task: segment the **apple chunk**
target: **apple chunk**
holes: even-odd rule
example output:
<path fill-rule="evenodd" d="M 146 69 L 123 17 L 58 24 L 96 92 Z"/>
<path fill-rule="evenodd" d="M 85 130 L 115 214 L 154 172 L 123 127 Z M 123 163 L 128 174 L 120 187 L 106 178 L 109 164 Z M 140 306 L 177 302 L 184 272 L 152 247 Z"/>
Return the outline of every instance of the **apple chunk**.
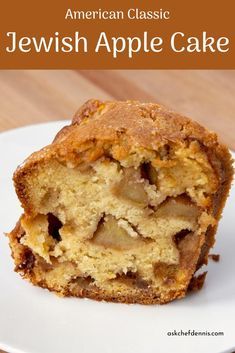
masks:
<path fill-rule="evenodd" d="M 144 240 L 138 237 L 134 237 L 128 234 L 127 230 L 120 226 L 117 221 L 113 216 L 106 216 L 104 220 L 98 227 L 91 241 L 94 244 L 102 246 L 106 248 L 110 248 L 118 250 L 126 250 L 137 247 L 142 246 L 146 243 Z"/>
<path fill-rule="evenodd" d="M 113 192 L 116 196 L 129 201 L 139 206 L 143 206 L 144 207 L 148 205 L 148 196 L 144 188 L 144 183 L 140 175 L 140 171 L 133 168 L 127 168 L 125 169 L 124 170 L 124 174 L 123 178 L 119 184 L 114 186 Z"/>

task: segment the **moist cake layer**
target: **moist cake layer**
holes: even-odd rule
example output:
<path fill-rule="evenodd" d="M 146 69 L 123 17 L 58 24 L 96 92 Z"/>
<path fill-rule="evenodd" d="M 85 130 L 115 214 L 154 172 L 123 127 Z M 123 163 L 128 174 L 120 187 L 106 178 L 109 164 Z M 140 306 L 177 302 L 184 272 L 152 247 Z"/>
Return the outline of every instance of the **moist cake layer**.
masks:
<path fill-rule="evenodd" d="M 226 148 L 218 144 L 215 136 L 189 120 L 169 112 L 157 105 L 135 103 L 105 103 L 90 100 L 76 115 L 71 126 L 64 129 L 58 134 L 53 144 L 34 154 L 14 174 L 16 189 L 25 211 L 16 228 L 9 234 L 11 247 L 17 270 L 32 282 L 64 295 L 87 296 L 92 298 L 128 302 L 151 303 L 163 303 L 184 295 L 196 268 L 206 261 L 209 248 L 213 244 L 214 234 L 230 183 L 232 175 L 230 156 Z"/>

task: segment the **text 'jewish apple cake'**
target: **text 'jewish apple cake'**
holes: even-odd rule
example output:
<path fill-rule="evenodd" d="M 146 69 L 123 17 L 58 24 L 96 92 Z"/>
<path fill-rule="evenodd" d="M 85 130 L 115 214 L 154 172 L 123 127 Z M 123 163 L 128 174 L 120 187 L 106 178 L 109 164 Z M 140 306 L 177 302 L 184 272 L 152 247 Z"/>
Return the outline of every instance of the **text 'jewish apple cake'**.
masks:
<path fill-rule="evenodd" d="M 60 131 L 52 144 L 33 154 L 14 173 L 15 188 L 24 211 L 14 230 L 8 234 L 16 271 L 36 285 L 47 288 L 64 296 L 88 297 L 99 300 L 146 304 L 165 303 L 184 296 L 192 283 L 194 274 L 199 267 L 207 262 L 208 253 L 214 242 L 214 235 L 230 186 L 233 174 L 231 157 L 227 148 L 219 143 L 215 134 L 208 131 L 200 125 L 157 104 L 133 102 L 105 102 L 90 100 L 79 109 L 70 125 Z"/>

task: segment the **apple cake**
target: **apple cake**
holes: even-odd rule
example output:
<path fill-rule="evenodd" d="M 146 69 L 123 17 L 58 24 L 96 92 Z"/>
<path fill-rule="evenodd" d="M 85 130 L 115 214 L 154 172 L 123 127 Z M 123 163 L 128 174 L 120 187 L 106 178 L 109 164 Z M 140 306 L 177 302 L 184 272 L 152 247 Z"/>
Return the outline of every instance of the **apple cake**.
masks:
<path fill-rule="evenodd" d="M 218 142 L 216 134 L 208 131 L 197 123 L 157 104 L 132 101 L 120 102 L 89 100 L 76 113 L 70 125 L 63 128 L 56 136 L 52 144 L 31 155 L 14 173 L 15 189 L 24 211 L 15 228 L 8 234 L 16 271 L 36 285 L 46 288 L 63 296 L 87 297 L 92 299 L 141 304 L 165 303 L 184 296 L 192 283 L 195 288 L 195 272 L 207 261 L 209 249 L 213 246 L 215 233 L 230 186 L 233 173 L 231 156 L 227 148 Z"/>

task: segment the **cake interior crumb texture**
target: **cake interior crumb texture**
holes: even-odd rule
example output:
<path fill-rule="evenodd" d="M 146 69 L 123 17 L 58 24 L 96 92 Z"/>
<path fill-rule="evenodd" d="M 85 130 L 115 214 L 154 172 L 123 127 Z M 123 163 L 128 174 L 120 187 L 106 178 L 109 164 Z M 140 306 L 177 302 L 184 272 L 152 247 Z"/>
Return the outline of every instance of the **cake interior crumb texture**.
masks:
<path fill-rule="evenodd" d="M 34 284 L 47 288 L 64 296 L 88 297 L 92 299 L 144 304 L 165 303 L 185 295 L 196 270 L 207 262 L 208 253 L 214 242 L 214 236 L 229 189 L 232 177 L 231 157 L 226 147 L 218 143 L 216 136 L 197 124 L 156 104 L 144 104 L 136 102 L 102 102 L 91 100 L 81 107 L 75 116 L 71 125 L 61 130 L 52 144 L 29 157 L 23 165 L 16 170 L 14 177 L 16 191 L 24 209 L 24 213 L 12 232 L 8 234 L 17 271 Z"/>

